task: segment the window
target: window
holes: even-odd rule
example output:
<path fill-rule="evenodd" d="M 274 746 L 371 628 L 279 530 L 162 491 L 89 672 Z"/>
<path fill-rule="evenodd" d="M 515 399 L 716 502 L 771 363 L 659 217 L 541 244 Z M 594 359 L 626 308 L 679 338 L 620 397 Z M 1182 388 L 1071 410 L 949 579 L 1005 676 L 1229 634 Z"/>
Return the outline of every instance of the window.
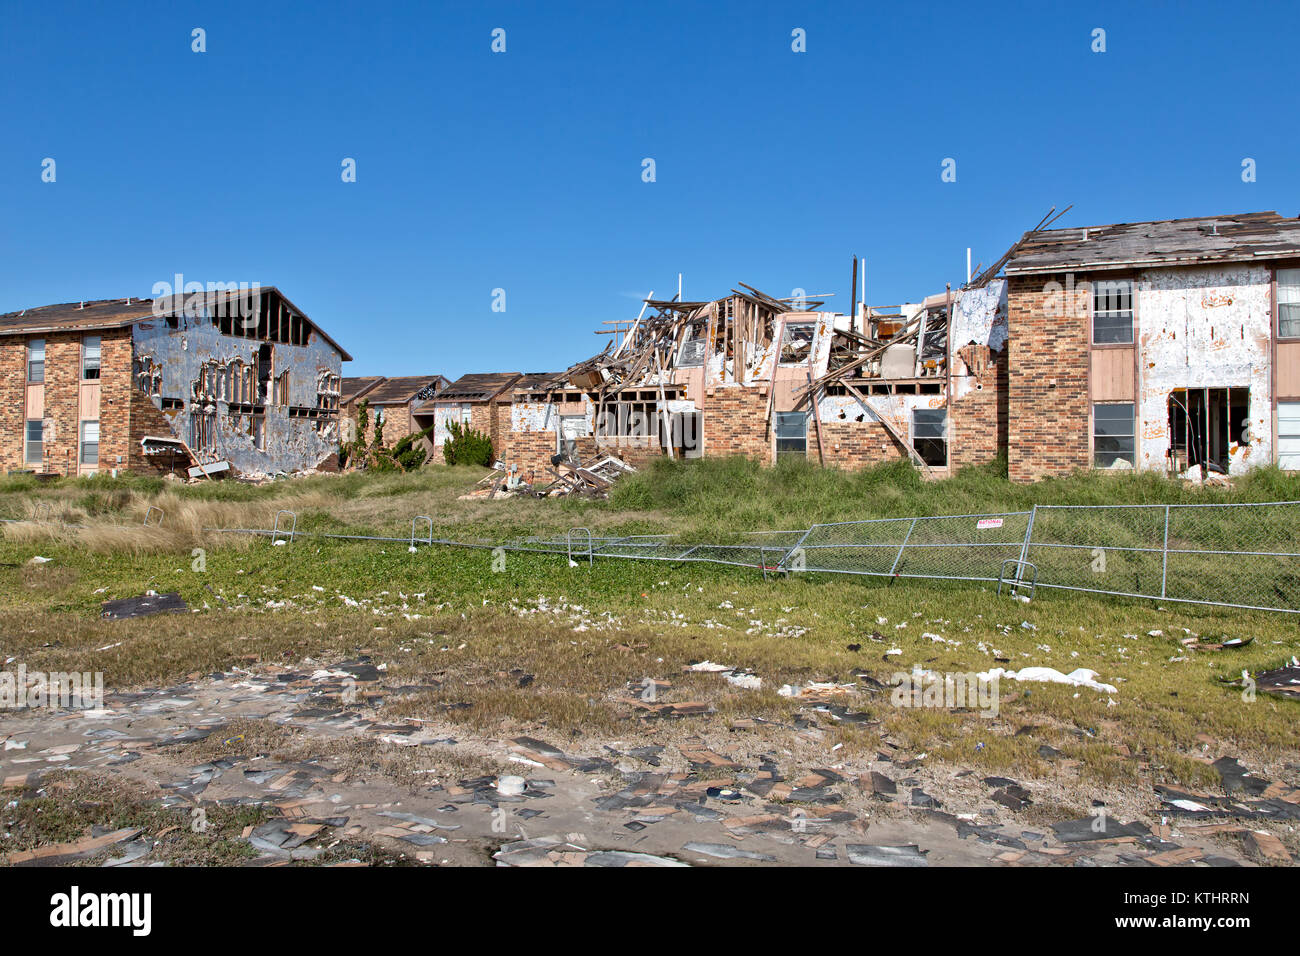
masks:
<path fill-rule="evenodd" d="M 1300 402 L 1278 402 L 1278 467 L 1285 470 L 1300 470 Z"/>
<path fill-rule="evenodd" d="M 86 380 L 100 379 L 101 349 L 101 336 L 84 336 L 82 343 L 82 364 L 81 379 Z"/>
<path fill-rule="evenodd" d="M 99 421 L 82 421 L 81 426 L 81 439 L 80 465 L 98 465 L 99 457 Z"/>
<path fill-rule="evenodd" d="M 777 412 L 775 416 L 776 420 L 775 434 L 777 455 L 792 454 L 807 456 L 807 424 L 808 412 Z"/>
<path fill-rule="evenodd" d="M 947 466 L 946 409 L 931 409 L 915 408 L 912 413 L 912 444 L 926 465 L 942 467 Z"/>
<path fill-rule="evenodd" d="M 1093 344 L 1132 344 L 1133 337 L 1132 280 L 1100 280 L 1093 285 Z"/>
<path fill-rule="evenodd" d="M 26 424 L 26 439 L 25 462 L 29 464 L 43 464 L 43 420 L 29 420 Z"/>
<path fill-rule="evenodd" d="M 1278 330 L 1277 334 L 1279 338 L 1300 338 L 1300 269 L 1283 269 L 1277 271 Z"/>
<path fill-rule="evenodd" d="M 1101 468 L 1123 467 L 1119 463 L 1126 462 L 1130 468 L 1135 466 L 1135 440 L 1134 417 L 1135 407 L 1133 403 L 1107 403 L 1093 405 L 1093 421 L 1094 467 Z"/>
<path fill-rule="evenodd" d="M 45 353 L 45 341 L 41 339 L 34 339 L 29 341 L 28 346 L 27 371 L 27 381 L 31 383 L 42 383 L 44 379 Z"/>
<path fill-rule="evenodd" d="M 566 458 L 576 460 L 578 456 L 577 439 L 587 433 L 585 416 L 577 415 L 575 416 L 560 416 L 559 421 L 560 426 L 557 432 L 557 453 L 564 455 Z"/>
<path fill-rule="evenodd" d="M 472 406 L 468 405 L 462 405 L 460 410 L 461 414 L 461 420 L 462 424 L 467 425 L 471 424 L 472 412 Z"/>
<path fill-rule="evenodd" d="M 804 364 L 809 361 L 815 329 L 814 323 L 788 323 L 784 326 L 779 359 L 779 363 L 783 365 Z"/>
<path fill-rule="evenodd" d="M 706 339 L 702 337 L 690 338 L 683 341 L 677 364 L 680 367 L 698 367 L 703 365 L 706 348 Z"/>

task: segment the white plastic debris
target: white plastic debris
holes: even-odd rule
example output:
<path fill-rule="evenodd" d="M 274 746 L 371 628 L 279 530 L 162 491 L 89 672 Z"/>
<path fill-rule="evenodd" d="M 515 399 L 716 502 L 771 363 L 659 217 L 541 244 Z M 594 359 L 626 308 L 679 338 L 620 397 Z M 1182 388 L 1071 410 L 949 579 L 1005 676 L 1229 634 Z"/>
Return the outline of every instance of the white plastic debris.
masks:
<path fill-rule="evenodd" d="M 1097 672 L 1082 667 L 1066 674 L 1049 667 L 1027 667 L 1017 671 L 1012 671 L 1001 668 L 996 668 L 978 676 L 983 680 L 1002 678 L 1020 681 L 1060 683 L 1078 687 L 1084 687 L 1110 694 L 1117 694 L 1117 690 L 1114 686 L 1096 681 Z"/>
<path fill-rule="evenodd" d="M 503 775 L 498 778 L 496 788 L 499 794 L 503 796 L 520 796 L 524 791 L 526 782 L 524 777 L 515 775 Z"/>

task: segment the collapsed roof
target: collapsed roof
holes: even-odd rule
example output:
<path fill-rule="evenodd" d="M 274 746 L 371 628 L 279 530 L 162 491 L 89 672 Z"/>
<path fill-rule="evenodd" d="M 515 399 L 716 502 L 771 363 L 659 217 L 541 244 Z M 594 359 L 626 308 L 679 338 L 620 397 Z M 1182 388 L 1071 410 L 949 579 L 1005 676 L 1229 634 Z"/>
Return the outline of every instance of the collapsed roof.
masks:
<path fill-rule="evenodd" d="M 1008 276 L 1075 270 L 1098 271 L 1123 269 L 1134 266 L 1180 266 L 1211 262 L 1254 261 L 1300 254 L 1300 219 L 1288 219 L 1273 211 L 1254 213 L 1032 231 L 1019 242 L 1005 265 Z"/>
<path fill-rule="evenodd" d="M 344 361 L 352 361 L 352 356 L 275 286 L 254 286 L 245 288 L 176 294 L 155 299 L 130 297 L 48 305 L 0 314 L 0 335 L 32 334 L 102 330 L 125 327 L 144 321 L 180 314 L 197 307 L 207 310 L 210 315 L 232 315 L 244 299 L 257 298 L 256 311 L 265 300 L 267 313 L 273 315 L 271 297 L 277 298 L 276 308 L 282 305 L 339 352 Z"/>

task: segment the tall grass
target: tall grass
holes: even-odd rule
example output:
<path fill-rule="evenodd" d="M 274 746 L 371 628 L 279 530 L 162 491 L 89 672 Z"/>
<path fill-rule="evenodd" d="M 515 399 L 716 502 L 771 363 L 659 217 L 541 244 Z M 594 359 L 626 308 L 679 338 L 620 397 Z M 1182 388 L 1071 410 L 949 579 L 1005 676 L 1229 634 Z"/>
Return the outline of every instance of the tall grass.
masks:
<path fill-rule="evenodd" d="M 700 530 L 733 531 L 798 528 L 814 523 L 925 515 L 990 513 L 1027 510 L 1036 505 L 1174 504 L 1300 500 L 1300 476 L 1269 467 L 1257 469 L 1233 481 L 1233 487 L 1195 486 L 1152 473 L 1084 472 L 1027 485 L 1008 481 L 1004 461 L 962 469 L 952 477 L 928 482 L 907 462 L 898 461 L 856 471 L 843 471 L 800 459 L 783 459 L 774 467 L 763 467 L 743 457 L 681 461 L 656 458 L 639 472 L 621 479 L 613 488 L 611 507 L 657 512 L 686 519 Z"/>

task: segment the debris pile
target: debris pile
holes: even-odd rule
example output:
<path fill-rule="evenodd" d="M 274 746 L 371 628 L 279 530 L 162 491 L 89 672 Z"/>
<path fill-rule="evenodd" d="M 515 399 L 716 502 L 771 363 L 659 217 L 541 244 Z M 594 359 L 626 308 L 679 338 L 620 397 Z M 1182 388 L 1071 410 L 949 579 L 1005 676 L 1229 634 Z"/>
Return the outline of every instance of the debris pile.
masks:
<path fill-rule="evenodd" d="M 546 483 L 535 483 L 519 476 L 518 465 L 500 469 L 482 479 L 475 489 L 460 497 L 461 500 L 510 498 L 515 497 L 547 498 L 575 495 L 596 499 L 607 498 L 610 488 L 617 479 L 637 469 L 612 455 L 602 454 L 581 462 L 570 461 L 558 454 L 552 457 L 552 464 L 544 470 L 554 479 Z"/>

